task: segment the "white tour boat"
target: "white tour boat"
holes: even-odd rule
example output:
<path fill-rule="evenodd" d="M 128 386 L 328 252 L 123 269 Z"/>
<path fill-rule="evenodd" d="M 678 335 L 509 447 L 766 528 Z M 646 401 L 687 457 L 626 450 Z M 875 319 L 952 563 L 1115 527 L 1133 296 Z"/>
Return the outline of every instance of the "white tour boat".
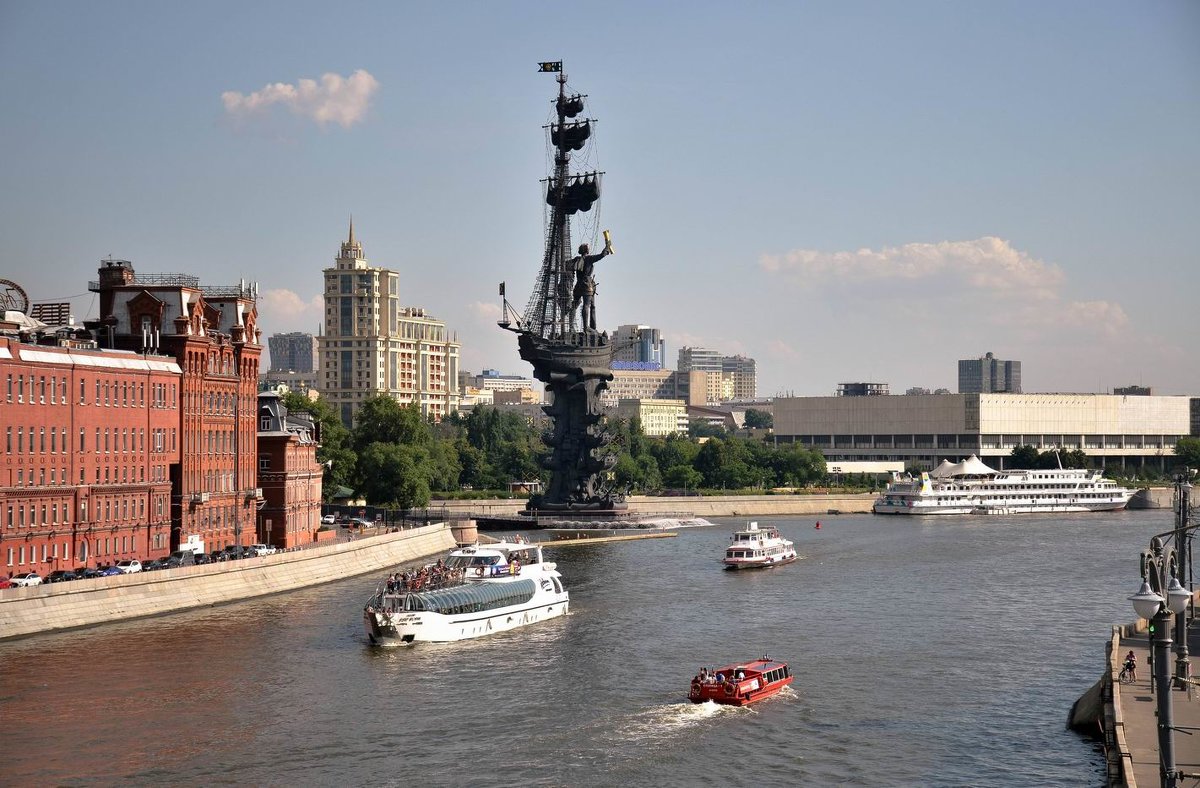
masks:
<path fill-rule="evenodd" d="M 364 623 L 367 636 L 372 644 L 390 646 L 427 642 L 451 642 L 489 635 L 566 614 L 569 606 L 569 597 L 555 563 L 544 561 L 541 546 L 523 542 L 501 542 L 460 548 L 437 565 L 384 582 L 364 608 Z"/>
<path fill-rule="evenodd" d="M 723 563 L 730 569 L 764 568 L 789 563 L 798 559 L 792 542 L 781 537 L 777 529 L 770 526 L 760 529 L 757 522 L 750 522 L 748 528 L 734 532 L 730 545 L 726 548 Z"/>
<path fill-rule="evenodd" d="M 929 514 L 1009 514 L 1107 511 L 1124 509 L 1134 492 L 1104 478 L 1101 471 L 1086 469 L 1055 469 L 996 471 L 972 455 L 967 460 L 953 464 L 945 461 L 934 471 L 921 473 L 919 478 L 897 474 L 873 505 L 873 511 L 878 514 L 924 515 Z"/>

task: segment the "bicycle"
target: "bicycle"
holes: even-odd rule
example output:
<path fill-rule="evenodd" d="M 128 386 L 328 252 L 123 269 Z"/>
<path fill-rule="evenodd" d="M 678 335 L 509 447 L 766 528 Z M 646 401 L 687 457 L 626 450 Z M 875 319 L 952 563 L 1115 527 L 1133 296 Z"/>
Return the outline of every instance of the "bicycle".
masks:
<path fill-rule="evenodd" d="M 1120 684 L 1131 684 L 1136 680 L 1135 667 L 1127 663 L 1126 663 L 1120 672 L 1118 679 Z"/>

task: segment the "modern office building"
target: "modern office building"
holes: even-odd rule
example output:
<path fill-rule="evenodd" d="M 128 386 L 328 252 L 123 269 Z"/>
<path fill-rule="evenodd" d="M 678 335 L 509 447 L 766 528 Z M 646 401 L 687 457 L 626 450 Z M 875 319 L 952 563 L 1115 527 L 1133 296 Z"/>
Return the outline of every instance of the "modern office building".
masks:
<path fill-rule="evenodd" d="M 1021 393 L 1021 362 L 998 360 L 989 352 L 979 359 L 959 360 L 958 365 L 959 376 L 958 393 Z"/>
<path fill-rule="evenodd" d="M 1140 396 L 1150 396 L 1154 393 L 1151 387 L 1145 387 L 1134 385 L 1123 387 L 1117 387 L 1113 389 L 1113 395 Z"/>
<path fill-rule="evenodd" d="M 1133 470 L 1143 468 L 1170 471 L 1175 443 L 1192 431 L 1191 416 L 1199 399 L 1185 396 L 1128 396 L 1093 394 L 988 394 L 974 393 L 916 396 L 818 397 L 776 398 L 774 402 L 775 437 L 779 442 L 794 441 L 821 450 L 828 461 L 903 461 L 911 468 L 933 469 L 944 459 L 956 462 L 974 454 L 993 468 L 1004 469 L 1015 446 L 1031 445 L 1043 451 L 1055 448 L 1084 451 L 1098 465 Z"/>
<path fill-rule="evenodd" d="M 662 369 L 665 365 L 665 344 L 659 329 L 642 325 L 628 324 L 619 326 L 613 335 L 612 344 L 614 349 L 613 360 L 615 368 Z"/>
<path fill-rule="evenodd" d="M 756 374 L 756 363 L 754 359 L 737 355 L 722 357 L 722 376 L 730 380 L 731 396 L 725 399 L 753 399 L 757 397 Z"/>
<path fill-rule="evenodd" d="M 258 511 L 257 529 L 259 542 L 285 549 L 311 544 L 320 527 L 323 467 L 315 460 L 319 437 L 318 426 L 309 413 L 289 413 L 279 393 L 263 392 L 258 395 L 257 467 L 259 485 L 263 492 L 263 502 Z"/>
<path fill-rule="evenodd" d="M 317 368 L 317 343 L 314 335 L 298 332 L 271 335 L 268 339 L 268 346 L 270 353 L 270 372 L 280 372 L 313 373 Z"/>
<path fill-rule="evenodd" d="M 684 346 L 678 353 L 678 370 L 682 375 L 697 372 L 705 373 L 702 391 L 692 386 L 691 380 L 681 379 L 681 387 L 677 395 L 688 400 L 690 404 L 715 404 L 732 399 L 751 399 L 757 396 L 755 360 L 742 356 L 724 356 L 716 350 Z"/>
<path fill-rule="evenodd" d="M 619 418 L 628 419 L 638 418 L 644 433 L 649 436 L 665 436 L 676 433 L 687 434 L 689 424 L 687 404 L 682 400 L 674 399 L 623 399 L 618 403 L 616 414 Z"/>
<path fill-rule="evenodd" d="M 449 334 L 445 323 L 428 314 L 422 307 L 401 307 L 399 273 L 388 269 L 369 265 L 360 242 L 355 239 L 351 222 L 348 240 L 342 243 L 333 268 L 324 269 L 325 333 L 319 337 L 320 368 L 319 389 L 349 427 L 360 404 L 370 398 L 386 394 L 402 404 L 416 403 L 423 414 L 436 420 L 457 409 L 459 401 L 458 368 L 461 346 L 456 337 Z"/>
<path fill-rule="evenodd" d="M 723 371 L 723 363 L 724 357 L 717 351 L 712 349 L 686 346 L 679 349 L 677 368 L 679 372 L 688 372 L 693 370 L 719 373 Z"/>
<path fill-rule="evenodd" d="M 888 383 L 882 383 L 854 382 L 852 383 L 841 383 L 838 385 L 837 396 L 842 397 L 885 396 L 890 394 Z"/>
<path fill-rule="evenodd" d="M 534 379 L 513 375 L 505 375 L 494 369 L 485 369 L 478 375 L 473 375 L 468 372 L 458 372 L 458 382 L 460 389 L 473 388 L 500 392 L 525 391 L 536 391 L 538 399 L 532 401 L 540 401 L 540 387 L 535 387 Z"/>

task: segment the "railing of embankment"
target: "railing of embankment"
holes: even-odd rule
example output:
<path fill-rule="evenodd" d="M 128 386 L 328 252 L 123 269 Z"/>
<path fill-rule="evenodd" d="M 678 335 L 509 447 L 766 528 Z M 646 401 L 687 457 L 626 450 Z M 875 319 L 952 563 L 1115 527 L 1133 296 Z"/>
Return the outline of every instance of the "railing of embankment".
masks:
<path fill-rule="evenodd" d="M 1101 681 L 1101 694 L 1103 701 L 1103 742 L 1107 759 L 1108 782 L 1109 786 L 1126 786 L 1130 788 L 1137 788 L 1133 767 L 1132 755 L 1125 734 L 1125 724 L 1121 701 L 1121 687 L 1119 676 L 1122 661 L 1120 656 L 1122 627 L 1113 626 L 1106 647 L 1106 669 Z"/>

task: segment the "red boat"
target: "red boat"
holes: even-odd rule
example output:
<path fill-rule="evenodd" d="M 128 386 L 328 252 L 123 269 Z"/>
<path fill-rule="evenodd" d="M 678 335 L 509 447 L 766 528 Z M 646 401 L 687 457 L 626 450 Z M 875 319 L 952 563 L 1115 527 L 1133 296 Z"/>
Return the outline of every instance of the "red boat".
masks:
<path fill-rule="evenodd" d="M 713 669 L 704 668 L 693 678 L 688 697 L 694 704 L 709 701 L 727 705 L 743 706 L 774 695 L 794 681 L 787 664 L 764 656 L 760 659 Z"/>

